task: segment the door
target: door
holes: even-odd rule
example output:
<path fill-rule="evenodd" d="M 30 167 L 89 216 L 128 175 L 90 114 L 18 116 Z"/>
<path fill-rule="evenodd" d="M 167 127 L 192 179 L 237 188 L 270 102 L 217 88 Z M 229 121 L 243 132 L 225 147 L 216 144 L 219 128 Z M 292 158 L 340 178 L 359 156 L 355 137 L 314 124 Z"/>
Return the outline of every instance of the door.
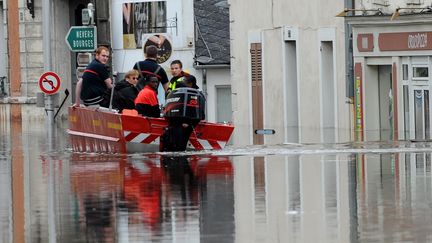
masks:
<path fill-rule="evenodd" d="M 430 95 L 430 87 L 426 85 L 412 85 L 409 92 L 410 116 L 410 130 L 413 132 L 410 132 L 410 139 L 419 140 L 426 140 L 430 139 L 431 130 L 430 108 L 431 104 Z"/>

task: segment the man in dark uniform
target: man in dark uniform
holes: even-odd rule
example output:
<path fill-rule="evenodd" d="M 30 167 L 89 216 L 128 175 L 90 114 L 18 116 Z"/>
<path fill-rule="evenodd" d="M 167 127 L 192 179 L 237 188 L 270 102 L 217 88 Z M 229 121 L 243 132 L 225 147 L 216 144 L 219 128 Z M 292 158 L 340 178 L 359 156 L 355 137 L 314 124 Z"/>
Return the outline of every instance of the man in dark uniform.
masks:
<path fill-rule="evenodd" d="M 136 62 L 132 69 L 138 70 L 140 73 L 140 77 L 155 76 L 156 76 L 163 86 L 163 87 L 166 93 L 167 92 L 168 86 L 168 79 L 167 75 L 165 71 L 157 62 L 157 52 L 158 50 L 156 46 L 152 45 L 149 45 L 145 50 L 145 55 L 146 59 L 143 61 Z M 141 78 L 137 85 L 138 90 L 141 90 L 146 85 L 142 80 Z"/>
<path fill-rule="evenodd" d="M 161 137 L 160 151 L 185 151 L 187 147 L 187 144 L 195 126 L 202 120 L 205 119 L 205 98 L 203 94 L 198 90 L 199 88 L 196 83 L 196 79 L 194 75 L 189 75 L 184 77 L 183 81 L 177 83 L 176 89 L 180 90 L 182 88 L 190 88 L 196 90 L 193 95 L 196 99 L 196 105 L 200 105 L 200 108 L 195 108 L 196 112 L 201 112 L 193 116 L 197 118 L 183 117 L 165 117 L 168 121 L 168 125 L 165 130 Z M 165 112 L 172 108 L 167 105 Z M 173 91 L 168 97 L 168 98 L 176 92 L 177 91 Z M 186 92 L 192 92 L 191 90 Z"/>
<path fill-rule="evenodd" d="M 78 82 L 76 88 L 76 101 L 75 105 L 79 105 L 81 99 L 85 106 L 92 105 L 99 105 L 105 107 L 109 107 L 110 91 L 113 88 L 112 81 L 109 75 L 109 71 L 106 65 L 109 59 L 109 55 L 110 53 L 107 47 L 102 46 L 98 48 L 97 47 L 95 59 L 87 66 L 82 77 Z"/>
<path fill-rule="evenodd" d="M 172 90 L 176 89 L 178 83 L 183 81 L 184 77 L 190 75 L 182 70 L 182 62 L 179 60 L 175 60 L 171 62 L 170 67 L 171 71 L 171 75 L 173 76 L 170 80 L 168 88 L 168 92 L 172 91 Z"/>

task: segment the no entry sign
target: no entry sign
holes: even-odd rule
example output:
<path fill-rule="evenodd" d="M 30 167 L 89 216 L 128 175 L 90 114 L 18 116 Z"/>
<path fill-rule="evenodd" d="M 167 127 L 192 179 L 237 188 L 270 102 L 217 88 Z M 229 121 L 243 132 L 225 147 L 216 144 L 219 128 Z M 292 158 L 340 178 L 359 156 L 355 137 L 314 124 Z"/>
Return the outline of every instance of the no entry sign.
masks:
<path fill-rule="evenodd" d="M 60 79 L 58 75 L 56 73 L 52 72 L 48 71 L 50 72 L 46 72 L 40 77 L 39 82 L 39 86 L 42 91 L 47 94 L 53 94 L 57 92 L 59 90 L 60 86 Z"/>

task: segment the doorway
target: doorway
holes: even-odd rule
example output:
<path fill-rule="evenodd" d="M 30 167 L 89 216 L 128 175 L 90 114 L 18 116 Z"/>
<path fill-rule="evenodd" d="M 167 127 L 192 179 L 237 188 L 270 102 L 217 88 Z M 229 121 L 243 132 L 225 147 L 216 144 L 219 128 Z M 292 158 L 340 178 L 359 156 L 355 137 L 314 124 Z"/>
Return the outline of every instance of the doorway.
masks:
<path fill-rule="evenodd" d="M 412 85 L 409 90 L 409 104 L 411 104 L 409 115 L 410 123 L 410 130 L 415 132 L 410 133 L 410 139 L 421 140 L 426 140 L 430 139 L 430 132 L 431 127 L 430 120 L 430 108 L 431 104 L 430 95 L 430 87 L 426 85 Z"/>
<path fill-rule="evenodd" d="M 385 141 L 393 139 L 393 102 L 392 79 L 392 65 L 371 65 L 367 67 L 365 87 L 365 93 L 366 95 L 364 100 L 365 104 L 365 130 L 366 140 L 371 141 L 379 141 L 377 140 Z"/>

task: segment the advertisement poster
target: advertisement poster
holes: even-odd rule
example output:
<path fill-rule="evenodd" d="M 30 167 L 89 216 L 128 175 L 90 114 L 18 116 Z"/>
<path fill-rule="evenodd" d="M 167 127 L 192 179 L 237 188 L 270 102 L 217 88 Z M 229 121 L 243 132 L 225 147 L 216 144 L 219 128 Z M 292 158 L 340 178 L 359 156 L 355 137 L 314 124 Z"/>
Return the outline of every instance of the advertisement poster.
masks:
<path fill-rule="evenodd" d="M 144 2 L 126 3 L 122 4 L 123 24 L 123 49 L 131 49 L 142 48 L 144 44 L 143 35 L 147 34 L 166 33 L 167 27 L 167 18 L 166 1 L 154 1 L 150 2 Z"/>
<path fill-rule="evenodd" d="M 355 135 L 356 141 L 362 141 L 363 139 L 363 119 L 362 114 L 363 116 L 362 105 L 362 94 L 361 87 L 362 89 L 361 81 L 360 77 L 357 76 L 355 80 L 355 84 L 354 88 L 355 92 Z"/>

